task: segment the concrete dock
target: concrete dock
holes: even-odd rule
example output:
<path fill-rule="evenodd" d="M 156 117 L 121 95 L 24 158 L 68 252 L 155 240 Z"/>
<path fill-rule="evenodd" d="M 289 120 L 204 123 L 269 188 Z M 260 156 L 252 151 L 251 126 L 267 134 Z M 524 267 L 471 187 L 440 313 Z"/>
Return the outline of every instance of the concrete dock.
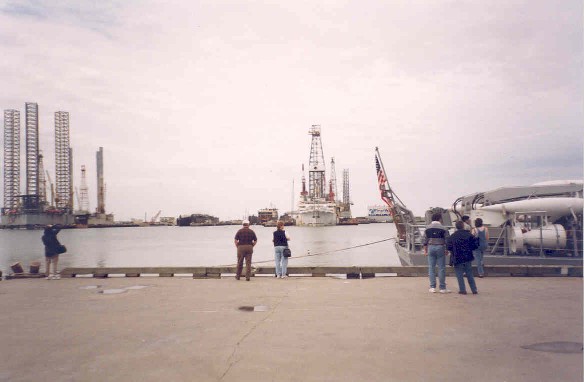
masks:
<path fill-rule="evenodd" d="M 477 280 L 479 295 L 458 295 L 455 277 L 446 279 L 452 294 L 430 294 L 426 277 L 378 277 L 370 279 L 346 279 L 327 277 L 291 277 L 284 280 L 258 275 L 248 282 L 227 277 L 219 279 L 197 279 L 176 277 L 71 278 L 58 280 L 30 279 L 0 281 L 0 381 L 359 381 L 583 381 L 583 286 L 580 277 L 489 277 Z"/>

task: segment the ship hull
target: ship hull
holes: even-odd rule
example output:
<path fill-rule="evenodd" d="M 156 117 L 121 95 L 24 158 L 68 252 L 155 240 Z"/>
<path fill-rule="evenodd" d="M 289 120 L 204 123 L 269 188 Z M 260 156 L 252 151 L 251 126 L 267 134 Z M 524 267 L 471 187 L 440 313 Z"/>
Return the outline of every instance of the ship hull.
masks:
<path fill-rule="evenodd" d="M 0 221 L 0 228 L 5 229 L 38 229 L 43 228 L 47 225 L 51 224 L 52 225 L 58 224 L 64 226 L 71 226 L 75 225 L 75 216 L 71 214 L 59 214 L 37 213 L 27 213 L 29 214 L 5 215 L 1 216 Z"/>
<path fill-rule="evenodd" d="M 309 226 L 313 227 L 320 226 L 332 226 L 337 225 L 337 217 L 335 213 L 331 212 L 319 212 L 318 214 L 311 212 L 306 212 L 302 213 L 295 214 L 296 224 L 298 226 Z"/>
<path fill-rule="evenodd" d="M 523 255 L 493 255 L 485 254 L 483 258 L 484 265 L 564 265 L 583 266 L 583 259 L 580 257 L 558 256 L 544 256 L 546 257 Z M 425 256 L 422 250 L 411 251 L 404 247 L 397 244 L 395 246 L 400 262 L 402 266 L 427 266 L 428 264 L 427 256 Z M 476 265 L 475 260 L 472 265 Z"/>
<path fill-rule="evenodd" d="M 315 200 L 313 201 L 301 201 L 298 206 L 298 210 L 293 213 L 297 226 L 309 226 L 313 227 L 324 226 L 332 226 L 337 225 L 339 220 L 335 203 L 328 202 L 321 200 Z"/>

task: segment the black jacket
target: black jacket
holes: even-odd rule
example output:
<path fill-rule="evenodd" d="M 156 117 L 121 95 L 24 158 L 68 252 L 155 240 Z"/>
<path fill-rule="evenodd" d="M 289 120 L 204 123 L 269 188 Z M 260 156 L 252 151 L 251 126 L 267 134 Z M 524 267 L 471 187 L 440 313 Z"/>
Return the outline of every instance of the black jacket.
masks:
<path fill-rule="evenodd" d="M 60 242 L 57 238 L 57 234 L 60 232 L 61 228 L 58 226 L 49 227 L 45 228 L 44 233 L 42 237 L 42 241 L 45 246 L 45 256 L 53 256 L 59 253 L 59 250 L 61 246 Z"/>
<path fill-rule="evenodd" d="M 274 246 L 286 246 L 288 245 L 286 235 L 284 230 L 275 230 L 273 234 L 273 240 Z"/>
<path fill-rule="evenodd" d="M 451 252 L 452 260 L 453 265 L 455 265 L 467 262 L 474 260 L 474 257 L 472 251 L 478 247 L 478 243 L 475 237 L 467 230 L 462 229 L 457 231 L 447 239 L 447 249 Z"/>
<path fill-rule="evenodd" d="M 424 235 L 423 246 L 433 245 L 445 245 L 449 234 L 448 230 L 439 222 L 433 220 L 426 228 Z"/>

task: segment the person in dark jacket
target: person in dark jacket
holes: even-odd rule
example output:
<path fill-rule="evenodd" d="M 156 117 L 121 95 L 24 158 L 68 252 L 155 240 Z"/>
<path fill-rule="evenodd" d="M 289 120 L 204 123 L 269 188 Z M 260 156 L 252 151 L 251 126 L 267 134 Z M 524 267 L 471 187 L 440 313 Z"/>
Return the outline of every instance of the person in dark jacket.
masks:
<path fill-rule="evenodd" d="M 58 266 L 59 254 L 65 252 L 65 247 L 61 244 L 57 238 L 57 234 L 61 231 L 61 226 L 57 225 L 47 225 L 44 230 L 42 241 L 45 247 L 46 271 L 46 280 L 56 279 L 60 279 L 60 275 L 58 271 Z M 51 262 L 53 265 L 53 273 L 50 272 L 50 268 Z"/>
<path fill-rule="evenodd" d="M 467 280 L 473 294 L 479 293 L 473 276 L 471 264 L 474 259 L 473 252 L 478 246 L 476 239 L 469 231 L 465 230 L 464 221 L 456 221 L 456 227 L 457 231 L 447 239 L 447 249 L 451 252 L 452 260 L 459 286 L 459 294 L 467 294 L 463 276 L 466 274 Z"/>
<path fill-rule="evenodd" d="M 429 278 L 430 286 L 429 293 L 436 293 L 436 274 L 435 269 L 438 265 L 439 291 L 441 293 L 451 293 L 446 287 L 445 264 L 445 259 L 447 254 L 446 247 L 446 239 L 448 236 L 448 230 L 441 224 L 442 216 L 439 212 L 432 215 L 432 221 L 426 228 L 424 235 L 424 253 L 428 258 Z"/>
<path fill-rule="evenodd" d="M 287 271 L 288 257 L 285 257 L 283 254 L 284 249 L 288 247 L 288 240 L 291 240 L 286 234 L 284 227 L 284 223 L 281 221 L 277 221 L 277 230 L 273 232 L 273 239 L 275 255 L 276 278 L 287 278 Z"/>
<path fill-rule="evenodd" d="M 246 263 L 246 281 L 250 281 L 251 273 L 251 264 L 253 251 L 253 247 L 257 244 L 257 237 L 254 231 L 249 228 L 250 223 L 247 219 L 243 221 L 243 227 L 235 234 L 234 242 L 237 249 L 237 257 L 236 280 L 239 280 L 241 276 L 243 268 L 243 264 L 244 258 Z"/>

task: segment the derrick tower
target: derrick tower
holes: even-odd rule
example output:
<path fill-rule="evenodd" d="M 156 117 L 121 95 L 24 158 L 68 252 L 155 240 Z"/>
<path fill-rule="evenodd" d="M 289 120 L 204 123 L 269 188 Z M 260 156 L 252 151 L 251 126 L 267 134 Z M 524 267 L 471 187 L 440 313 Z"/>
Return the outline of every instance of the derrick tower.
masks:
<path fill-rule="evenodd" d="M 97 208 L 96 212 L 99 214 L 105 214 L 105 190 L 103 170 L 103 147 L 100 147 L 96 154 L 97 170 Z"/>
<path fill-rule="evenodd" d="M 347 205 L 350 205 L 351 201 L 350 200 L 350 193 L 349 174 L 349 170 L 344 168 L 343 173 L 343 203 Z"/>
<path fill-rule="evenodd" d="M 20 183 L 20 113 L 18 110 L 10 109 L 4 111 L 4 207 L 5 211 L 15 210 L 19 207 Z"/>
<path fill-rule="evenodd" d="M 25 103 L 26 147 L 26 195 L 30 195 L 38 199 L 39 193 L 39 131 L 38 108 L 38 103 Z"/>
<path fill-rule="evenodd" d="M 309 198 L 314 199 L 325 198 L 326 189 L 325 188 L 326 183 L 325 178 L 325 165 L 321 139 L 321 132 L 320 125 L 312 125 L 308 133 L 312 136 L 309 167 Z"/>
<path fill-rule="evenodd" d="M 307 201 L 308 192 L 306 190 L 306 180 L 304 170 L 304 164 L 302 164 L 302 187 L 301 196 L 301 200 L 306 201 Z"/>
<path fill-rule="evenodd" d="M 334 156 L 331 160 L 330 180 L 329 183 L 329 201 L 334 202 L 335 202 L 338 196 L 337 189 L 337 183 L 336 176 L 335 163 Z"/>
<path fill-rule="evenodd" d="M 71 174 L 70 167 L 71 159 L 70 155 L 71 153 L 69 143 L 69 113 L 64 111 L 57 111 L 55 114 L 55 146 L 56 196 L 56 207 L 65 210 L 72 209 L 71 200 Z"/>
<path fill-rule="evenodd" d="M 69 182 L 69 206 L 72 212 L 74 209 L 74 195 L 73 176 L 74 172 L 73 161 L 73 148 L 69 147 L 69 175 L 70 173 Z"/>
<path fill-rule="evenodd" d="M 86 172 L 85 165 L 81 165 L 81 178 L 80 185 L 79 210 L 82 212 L 89 213 L 89 207 L 88 188 L 86 178 Z"/>
<path fill-rule="evenodd" d="M 38 192 L 39 199 L 39 203 L 42 207 L 47 204 L 46 183 L 43 155 L 41 151 L 39 151 L 38 160 L 39 191 Z"/>

